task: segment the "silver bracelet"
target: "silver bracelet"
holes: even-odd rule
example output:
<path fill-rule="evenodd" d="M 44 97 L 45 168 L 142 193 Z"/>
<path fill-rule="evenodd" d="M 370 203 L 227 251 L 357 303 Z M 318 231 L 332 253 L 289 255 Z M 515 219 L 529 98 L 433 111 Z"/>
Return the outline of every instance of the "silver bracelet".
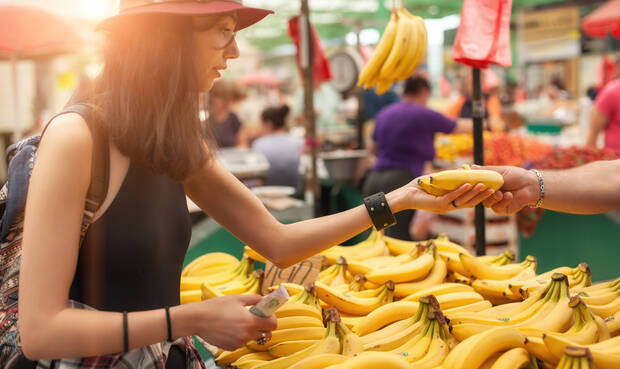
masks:
<path fill-rule="evenodd" d="M 545 191 L 544 182 L 542 174 L 538 170 L 534 169 L 530 169 L 537 175 L 539 185 L 540 193 L 539 198 L 537 202 L 534 206 L 531 207 L 536 208 L 540 208 L 542 204 L 545 196 Z"/>

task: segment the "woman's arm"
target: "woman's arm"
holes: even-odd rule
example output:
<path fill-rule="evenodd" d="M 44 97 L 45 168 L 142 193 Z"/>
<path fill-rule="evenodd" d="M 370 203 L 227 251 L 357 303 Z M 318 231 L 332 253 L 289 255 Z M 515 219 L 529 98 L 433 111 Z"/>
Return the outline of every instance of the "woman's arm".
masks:
<path fill-rule="evenodd" d="M 67 301 L 78 258 L 80 229 L 85 198 L 90 179 L 92 140 L 89 129 L 81 117 L 75 114 L 67 114 L 57 118 L 46 132 L 39 148 L 29 187 L 25 216 L 20 277 L 19 306 L 19 325 L 24 354 L 32 360 L 101 355 L 119 352 L 123 349 L 122 315 L 117 313 L 68 309 Z M 261 319 L 248 312 L 242 305 L 255 303 L 261 297 L 252 296 L 235 299 L 217 299 L 171 308 L 173 337 L 178 337 L 195 334 L 201 335 L 211 343 L 230 348 L 238 347 L 249 340 L 258 337 L 257 329 L 272 330 L 275 326 L 275 319 Z M 128 319 L 130 350 L 167 339 L 166 321 L 163 309 L 131 313 Z"/>
<path fill-rule="evenodd" d="M 285 225 L 277 221 L 267 210 L 257 197 L 216 161 L 204 166 L 201 170 L 189 177 L 185 183 L 186 192 L 197 205 L 242 241 L 255 249 L 279 267 L 286 267 L 315 254 L 327 248 L 340 243 L 372 226 L 369 215 L 363 205 L 337 214 Z M 490 196 L 492 191 L 479 192 L 482 186 L 477 186 L 470 191 L 471 186 L 465 185 L 453 192 L 442 197 L 435 197 L 427 194 L 417 186 L 416 179 L 408 185 L 387 194 L 386 198 L 393 213 L 413 208 L 442 212 L 451 210 L 451 201 L 456 199 L 460 207 L 470 207 Z"/>

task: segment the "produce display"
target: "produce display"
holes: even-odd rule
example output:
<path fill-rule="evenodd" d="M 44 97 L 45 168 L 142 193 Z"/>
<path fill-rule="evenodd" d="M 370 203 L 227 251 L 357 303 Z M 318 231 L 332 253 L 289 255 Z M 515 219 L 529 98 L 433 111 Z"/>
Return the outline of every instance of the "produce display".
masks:
<path fill-rule="evenodd" d="M 278 326 L 267 343 L 253 341 L 234 351 L 216 352 L 218 366 L 238 368 L 335 368 L 497 369 L 510 368 L 605 369 L 620 368 L 620 279 L 592 284 L 590 267 L 585 263 L 542 272 L 537 270 L 537 259 L 530 255 L 518 264 L 510 252 L 495 256 L 476 257 L 443 235 L 428 241 L 416 242 L 393 239 L 375 231 L 367 239 L 353 246 L 335 246 L 324 251 L 325 265 L 314 284 L 304 286 L 286 282 L 270 288 L 286 287 L 291 299 L 276 311 Z M 181 300 L 186 303 L 234 293 L 256 293 L 256 285 L 262 283 L 261 272 L 254 271 L 253 261 L 265 259 L 247 246 L 242 261 L 220 253 L 207 254 L 195 260 L 184 269 L 181 279 Z"/>
<path fill-rule="evenodd" d="M 397 81 L 402 81 L 410 77 L 426 56 L 428 40 L 425 24 L 421 17 L 411 15 L 405 8 L 401 7 L 391 14 L 390 20 L 384 31 L 383 35 L 371 57 L 362 70 L 358 79 L 358 85 L 368 89 L 375 87 L 378 95 L 383 94 Z"/>
<path fill-rule="evenodd" d="M 526 166 L 534 162 L 540 162 L 549 156 L 553 151 L 552 146 L 538 141 L 534 138 L 524 137 L 520 135 L 504 133 L 491 133 L 485 131 L 483 135 L 485 164 L 490 165 L 501 165 Z M 473 139 L 471 134 L 439 134 L 435 141 L 436 158 L 445 162 L 450 163 L 458 162 L 459 160 L 472 161 L 473 154 Z"/>

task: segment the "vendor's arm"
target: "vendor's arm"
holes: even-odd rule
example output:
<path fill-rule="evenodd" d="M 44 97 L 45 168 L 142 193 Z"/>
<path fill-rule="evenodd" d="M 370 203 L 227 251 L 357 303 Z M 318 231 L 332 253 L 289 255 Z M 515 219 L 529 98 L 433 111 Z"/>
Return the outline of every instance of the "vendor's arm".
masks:
<path fill-rule="evenodd" d="M 192 200 L 203 210 L 242 241 L 253 248 L 280 267 L 286 267 L 313 255 L 327 248 L 340 243 L 365 230 L 373 225 L 365 207 L 361 205 L 341 213 L 285 225 L 281 223 L 270 214 L 258 198 L 229 172 L 215 161 L 207 164 L 185 181 L 185 190 Z M 472 206 L 491 195 L 491 190 L 481 192 L 482 185 L 478 185 L 469 191 L 471 185 L 465 185 L 453 192 L 442 197 L 435 197 L 427 194 L 419 188 L 415 180 L 409 184 L 387 194 L 386 198 L 392 212 L 415 208 L 444 213 L 452 208 L 451 201 L 456 199 L 460 207 Z"/>
<path fill-rule="evenodd" d="M 576 168 L 565 170 L 540 170 L 544 183 L 545 195 L 541 207 L 547 209 L 562 212 L 580 214 L 595 214 L 620 209 L 620 160 L 613 160 L 609 161 L 598 161 Z M 502 174 L 505 182 L 502 188 L 491 197 L 484 201 L 484 205 L 493 208 L 497 213 L 504 214 L 514 213 L 526 206 L 536 205 L 540 196 L 540 189 L 538 177 L 534 172 L 517 167 L 485 167 L 485 169 L 495 170 Z"/>
<path fill-rule="evenodd" d="M 450 133 L 471 133 L 473 130 L 473 120 L 470 118 L 459 118 L 456 122 L 456 123 L 454 130 Z"/>
<path fill-rule="evenodd" d="M 90 180 L 92 141 L 89 130 L 82 118 L 75 114 L 66 114 L 55 119 L 40 144 L 29 187 L 25 216 L 20 277 L 19 306 L 19 326 L 24 355 L 32 360 L 93 356 L 120 352 L 123 347 L 122 313 L 72 309 L 67 306 L 69 291 L 76 269 L 79 247 L 79 234 L 86 195 Z M 200 335 L 212 344 L 229 349 L 234 349 L 257 337 L 259 330 L 275 330 L 275 318 L 263 319 L 248 312 L 244 305 L 257 303 L 261 296 L 253 296 L 219 298 L 170 308 L 172 335 L 176 337 L 192 335 Z M 132 349 L 163 341 L 167 338 L 166 322 L 164 309 L 130 313 L 128 318 L 129 348 Z"/>
<path fill-rule="evenodd" d="M 607 124 L 609 119 L 597 106 L 593 106 L 591 112 L 589 131 L 589 134 L 587 140 L 586 145 L 591 147 L 596 148 L 599 134 L 603 131 Z"/>

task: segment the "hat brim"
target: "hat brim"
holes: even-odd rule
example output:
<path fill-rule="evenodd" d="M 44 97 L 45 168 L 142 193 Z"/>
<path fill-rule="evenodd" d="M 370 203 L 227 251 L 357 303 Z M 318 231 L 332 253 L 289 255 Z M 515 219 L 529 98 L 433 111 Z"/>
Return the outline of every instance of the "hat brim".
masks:
<path fill-rule="evenodd" d="M 237 11 L 237 20 L 236 31 L 246 28 L 258 22 L 270 14 L 275 12 L 265 9 L 247 7 L 239 3 L 228 1 L 188 2 L 173 2 L 155 3 L 128 9 L 115 16 L 102 20 L 96 27 L 97 30 L 103 30 L 110 29 L 120 19 L 136 14 L 155 14 L 162 13 L 191 16 L 220 14 Z"/>

